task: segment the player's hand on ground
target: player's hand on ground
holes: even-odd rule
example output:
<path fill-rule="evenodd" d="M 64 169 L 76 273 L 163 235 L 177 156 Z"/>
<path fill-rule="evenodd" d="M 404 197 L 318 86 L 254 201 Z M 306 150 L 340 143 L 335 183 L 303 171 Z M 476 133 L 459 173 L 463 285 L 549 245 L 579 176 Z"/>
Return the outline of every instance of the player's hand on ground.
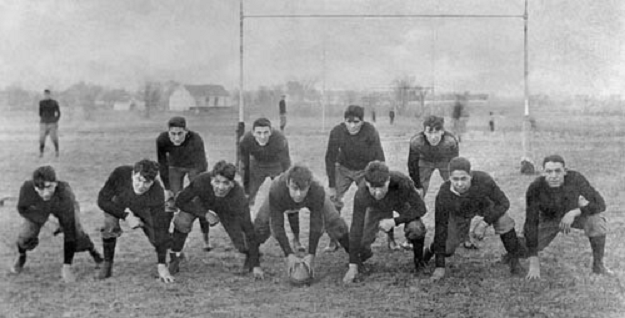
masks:
<path fill-rule="evenodd" d="M 349 264 L 349 268 L 343 279 L 343 283 L 345 284 L 349 284 L 353 283 L 358 273 L 358 265 L 354 264 Z"/>
<path fill-rule="evenodd" d="M 174 282 L 174 278 L 173 277 L 170 273 L 167 266 L 164 264 L 158 264 L 157 267 L 159 278 L 162 282 L 167 283 L 172 283 Z"/>
<path fill-rule="evenodd" d="M 125 220 L 131 229 L 136 229 L 140 227 L 143 226 L 141 219 L 136 216 L 131 212 L 126 216 Z"/>
<path fill-rule="evenodd" d="M 531 280 L 536 279 L 540 279 L 540 267 L 538 257 L 530 257 L 529 259 L 530 263 L 528 273 L 526 276 L 526 279 Z"/>
<path fill-rule="evenodd" d="M 388 232 L 396 226 L 395 221 L 393 218 L 386 218 L 388 219 L 384 219 L 379 222 L 379 226 L 380 230 L 385 231 L 383 232 Z"/>
<path fill-rule="evenodd" d="M 62 278 L 65 283 L 72 283 L 76 281 L 76 278 L 72 270 L 71 265 L 67 264 L 63 264 L 62 268 L 61 273 Z"/>
<path fill-rule="evenodd" d="M 473 231 L 473 237 L 476 239 L 482 241 L 485 236 L 486 231 L 488 226 L 488 224 L 482 220 L 476 225 L 476 226 Z"/>
<path fill-rule="evenodd" d="M 259 267 L 254 267 L 253 270 L 253 277 L 257 280 L 264 280 L 264 274 L 263 270 Z"/>
<path fill-rule="evenodd" d="M 437 281 L 443 278 L 445 274 L 445 268 L 441 267 L 437 267 L 434 271 L 430 279 L 433 281 Z"/>
<path fill-rule="evenodd" d="M 590 202 L 583 196 L 581 194 L 578 199 L 578 204 L 580 208 L 586 207 Z"/>
<path fill-rule="evenodd" d="M 315 256 L 312 254 L 307 254 L 303 259 L 303 261 L 307 266 L 310 269 L 311 275 L 309 276 L 314 277 L 314 260 Z"/>
<path fill-rule="evenodd" d="M 560 230 L 565 234 L 569 234 L 571 229 L 571 226 L 575 219 L 581 212 L 579 209 L 575 209 L 566 213 L 562 219 L 559 225 Z"/>
<path fill-rule="evenodd" d="M 292 253 L 288 255 L 286 259 L 287 267 L 287 272 L 289 275 L 289 277 L 291 272 L 294 268 L 295 264 L 301 261 L 301 258 Z"/>

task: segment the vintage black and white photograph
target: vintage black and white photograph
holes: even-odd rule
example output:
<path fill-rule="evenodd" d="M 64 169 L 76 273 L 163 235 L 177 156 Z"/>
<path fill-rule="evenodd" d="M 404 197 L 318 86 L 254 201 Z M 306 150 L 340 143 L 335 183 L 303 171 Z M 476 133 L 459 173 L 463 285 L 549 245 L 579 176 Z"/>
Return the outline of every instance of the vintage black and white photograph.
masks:
<path fill-rule="evenodd" d="M 234 317 L 475 317 L 496 318 L 625 317 L 625 174 L 625 2 L 581 0 L 182 0 L 0 0 L 0 318 Z"/>

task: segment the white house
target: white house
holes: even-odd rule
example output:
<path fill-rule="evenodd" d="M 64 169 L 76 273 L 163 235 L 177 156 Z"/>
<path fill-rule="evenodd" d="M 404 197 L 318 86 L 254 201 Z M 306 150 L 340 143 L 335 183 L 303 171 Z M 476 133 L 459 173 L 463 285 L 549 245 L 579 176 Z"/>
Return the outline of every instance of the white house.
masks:
<path fill-rule="evenodd" d="M 217 107 L 227 107 L 231 106 L 229 93 L 220 85 L 180 85 L 171 93 L 169 100 L 169 110 L 176 111 L 184 111 L 192 109 L 210 108 Z"/>

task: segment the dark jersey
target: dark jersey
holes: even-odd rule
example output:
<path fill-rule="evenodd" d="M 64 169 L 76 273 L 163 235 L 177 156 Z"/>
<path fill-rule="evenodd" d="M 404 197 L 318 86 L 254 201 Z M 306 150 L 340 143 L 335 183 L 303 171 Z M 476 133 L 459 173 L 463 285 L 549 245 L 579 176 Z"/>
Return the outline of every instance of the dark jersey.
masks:
<path fill-rule="evenodd" d="M 198 133 L 189 130 L 185 139 L 181 145 L 175 146 L 171 141 L 167 132 L 161 133 L 156 140 L 158 161 L 159 165 L 159 172 L 165 189 L 169 189 L 169 167 L 193 168 L 202 171 L 207 171 L 207 162 L 204 144 L 204 141 Z"/>

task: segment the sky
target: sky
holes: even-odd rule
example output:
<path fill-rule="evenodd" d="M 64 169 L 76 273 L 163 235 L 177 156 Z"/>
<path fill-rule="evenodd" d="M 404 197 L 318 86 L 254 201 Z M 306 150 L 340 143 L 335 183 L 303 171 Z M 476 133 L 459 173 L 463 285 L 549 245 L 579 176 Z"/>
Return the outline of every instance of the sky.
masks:
<path fill-rule="evenodd" d="M 256 18 L 252 15 L 325 14 L 487 14 L 523 15 L 524 0 L 483 0 L 477 1 L 415 0 L 244 0 L 244 88 L 282 85 L 289 80 L 315 81 L 320 89 L 388 89 L 397 78 L 413 77 L 418 85 L 434 87 L 436 91 L 467 91 L 506 95 L 523 95 L 523 22 L 522 18 L 470 19 L 417 18 L 407 19 L 359 18 L 302 19 L 288 18 Z M 239 87 L 239 0 L 85 0 L 0 0 L 0 88 L 15 84 L 34 91 L 49 88 L 60 90 L 80 81 L 133 90 L 150 81 L 173 80 L 189 84 L 220 84 L 231 90 Z M 551 94 L 625 94 L 625 29 L 624 24 L 625 2 L 616 0 L 529 0 L 529 88 L 532 93 Z"/>

